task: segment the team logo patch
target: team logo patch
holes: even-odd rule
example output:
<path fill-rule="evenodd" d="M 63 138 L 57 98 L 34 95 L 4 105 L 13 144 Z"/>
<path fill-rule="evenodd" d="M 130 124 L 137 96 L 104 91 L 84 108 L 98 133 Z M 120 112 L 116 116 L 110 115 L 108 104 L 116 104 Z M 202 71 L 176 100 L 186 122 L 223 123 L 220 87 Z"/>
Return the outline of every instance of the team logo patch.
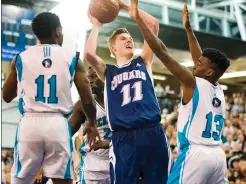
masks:
<path fill-rule="evenodd" d="M 52 61 L 50 59 L 46 59 L 42 61 L 42 65 L 46 68 L 50 68 L 52 64 Z"/>
<path fill-rule="evenodd" d="M 221 103 L 221 99 L 220 101 L 216 96 L 214 99 L 213 97 L 212 103 L 214 107 L 220 107 Z"/>

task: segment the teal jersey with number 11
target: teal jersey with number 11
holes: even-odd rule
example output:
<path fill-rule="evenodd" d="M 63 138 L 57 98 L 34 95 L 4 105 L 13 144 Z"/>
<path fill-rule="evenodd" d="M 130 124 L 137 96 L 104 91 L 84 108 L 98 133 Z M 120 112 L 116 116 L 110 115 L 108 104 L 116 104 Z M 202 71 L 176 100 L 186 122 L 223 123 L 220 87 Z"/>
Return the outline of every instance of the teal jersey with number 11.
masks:
<path fill-rule="evenodd" d="M 73 108 L 73 104 L 71 94 L 71 87 L 74 77 L 75 73 L 76 61 L 75 53 L 73 54 L 69 52 L 64 48 L 57 45 L 51 45 L 41 44 L 30 47 L 26 50 L 18 55 L 16 59 L 16 65 L 18 84 L 19 109 L 22 114 L 27 113 L 59 113 L 67 116 L 71 113 Z"/>

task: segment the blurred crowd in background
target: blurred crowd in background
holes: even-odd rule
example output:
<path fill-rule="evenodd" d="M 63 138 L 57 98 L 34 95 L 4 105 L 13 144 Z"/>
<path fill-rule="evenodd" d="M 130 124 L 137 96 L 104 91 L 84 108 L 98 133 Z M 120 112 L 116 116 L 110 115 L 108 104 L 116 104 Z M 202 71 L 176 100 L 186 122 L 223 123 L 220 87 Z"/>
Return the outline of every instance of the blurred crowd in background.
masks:
<path fill-rule="evenodd" d="M 235 94 L 225 96 L 226 102 L 226 119 L 223 131 L 222 136 L 223 145 L 222 146 L 225 151 L 227 162 L 228 169 L 227 176 L 230 184 L 246 184 L 246 93 L 233 93 Z M 168 87 L 163 88 L 161 84 L 157 83 L 155 90 L 160 106 L 162 114 L 162 118 L 161 123 L 164 129 L 170 145 L 173 155 L 174 161 L 178 155 L 176 126 L 177 124 L 178 111 L 180 102 L 180 94 L 177 94 Z M 2 184 L 10 184 L 10 175 L 11 167 L 13 163 L 13 149 L 2 149 Z"/>

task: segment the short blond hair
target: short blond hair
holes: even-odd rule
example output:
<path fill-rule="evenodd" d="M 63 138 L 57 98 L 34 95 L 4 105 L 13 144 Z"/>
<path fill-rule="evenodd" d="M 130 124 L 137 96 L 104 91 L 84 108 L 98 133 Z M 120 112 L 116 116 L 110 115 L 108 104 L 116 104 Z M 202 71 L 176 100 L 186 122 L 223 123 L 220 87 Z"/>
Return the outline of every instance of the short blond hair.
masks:
<path fill-rule="evenodd" d="M 115 42 L 117 35 L 124 33 L 130 34 L 126 28 L 119 28 L 117 29 L 112 33 L 108 39 L 108 44 L 109 50 L 111 45 L 111 44 Z M 115 54 L 110 51 L 114 56 Z"/>

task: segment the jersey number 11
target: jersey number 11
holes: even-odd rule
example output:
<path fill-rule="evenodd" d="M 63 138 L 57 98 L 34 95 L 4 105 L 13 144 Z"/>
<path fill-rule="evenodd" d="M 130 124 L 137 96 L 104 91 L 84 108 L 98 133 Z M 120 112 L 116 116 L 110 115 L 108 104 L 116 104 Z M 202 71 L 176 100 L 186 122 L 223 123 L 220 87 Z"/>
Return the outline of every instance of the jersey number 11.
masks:
<path fill-rule="evenodd" d="M 142 100 L 143 96 L 142 91 L 142 81 L 137 81 L 139 82 L 135 82 L 132 87 L 129 86 L 131 85 L 129 84 L 127 84 L 122 87 L 121 93 L 123 93 L 123 101 L 121 106 L 123 106 L 129 104 L 132 100 L 132 102 Z M 130 95 L 130 91 L 131 89 L 132 88 L 134 88 L 134 98 L 132 99 Z"/>
<path fill-rule="evenodd" d="M 39 101 L 45 103 L 47 102 L 49 104 L 57 104 L 58 102 L 58 97 L 56 95 L 56 75 L 52 75 L 50 79 L 48 79 L 48 83 L 50 87 L 48 100 L 47 101 L 45 97 L 44 96 L 44 75 L 39 75 L 39 76 L 35 81 L 35 82 L 37 85 L 37 95 L 35 97 L 35 101 Z"/>

